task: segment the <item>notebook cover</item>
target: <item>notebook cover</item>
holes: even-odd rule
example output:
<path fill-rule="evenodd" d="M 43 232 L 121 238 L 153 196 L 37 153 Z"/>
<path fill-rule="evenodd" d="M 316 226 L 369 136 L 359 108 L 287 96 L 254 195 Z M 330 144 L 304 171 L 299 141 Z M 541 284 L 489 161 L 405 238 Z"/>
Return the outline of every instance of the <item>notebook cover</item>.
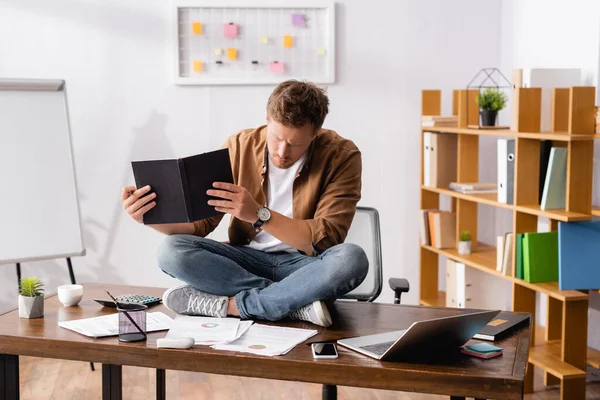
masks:
<path fill-rule="evenodd" d="M 495 341 L 527 323 L 529 320 L 529 316 L 516 315 L 511 313 L 501 312 L 474 336 L 473 339 L 488 340 Z"/>
<path fill-rule="evenodd" d="M 151 160 L 147 161 L 136 161 L 132 162 L 132 166 L 136 187 L 140 188 L 147 185 L 151 185 L 151 191 L 148 193 L 156 193 L 156 206 L 146 212 L 143 216 L 143 224 L 150 224 L 174 223 L 183 222 L 189 222 L 187 215 L 184 196 L 181 182 L 179 169 L 177 160 Z"/>
<path fill-rule="evenodd" d="M 207 204 L 208 200 L 212 198 L 205 193 L 213 187 L 213 182 L 223 182 L 234 183 L 233 179 L 229 153 L 228 148 L 218 150 L 184 158 L 183 161 L 191 205 L 191 210 L 190 221 L 195 221 L 218 215 L 222 215 L 224 213 L 217 212 L 214 207 Z"/>
<path fill-rule="evenodd" d="M 526 281 L 532 283 L 558 281 L 558 232 L 533 233 L 525 233 L 523 239 L 524 276 Z"/>
<path fill-rule="evenodd" d="M 559 245 L 559 290 L 579 290 L 596 289 L 600 288 L 600 221 L 587 221 L 583 222 L 559 223 L 558 239 Z"/>

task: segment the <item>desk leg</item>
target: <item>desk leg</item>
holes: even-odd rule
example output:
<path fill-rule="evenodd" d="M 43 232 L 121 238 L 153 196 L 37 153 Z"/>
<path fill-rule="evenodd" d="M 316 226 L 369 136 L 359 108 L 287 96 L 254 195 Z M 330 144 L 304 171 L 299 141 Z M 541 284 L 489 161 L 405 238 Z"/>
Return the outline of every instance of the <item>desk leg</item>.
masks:
<path fill-rule="evenodd" d="M 322 400 L 337 400 L 337 386 L 335 385 L 329 385 L 323 384 L 322 389 Z"/>
<path fill-rule="evenodd" d="M 163 369 L 156 369 L 156 399 L 159 400 L 166 400 L 166 371 Z"/>
<path fill-rule="evenodd" d="M 12 355 L 0 354 L 0 383 L 3 387 L 0 387 L 0 400 L 17 400 L 20 398 L 19 375 L 19 359 L 17 355 Z"/>
<path fill-rule="evenodd" d="M 102 400 L 122 400 L 122 366 L 120 365 L 102 364 Z"/>

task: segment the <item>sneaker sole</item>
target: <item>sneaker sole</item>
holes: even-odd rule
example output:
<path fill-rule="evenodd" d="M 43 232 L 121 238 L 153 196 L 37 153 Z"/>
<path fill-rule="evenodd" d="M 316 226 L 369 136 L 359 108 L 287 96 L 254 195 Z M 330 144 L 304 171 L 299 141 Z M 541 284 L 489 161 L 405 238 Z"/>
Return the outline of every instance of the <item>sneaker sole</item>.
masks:
<path fill-rule="evenodd" d="M 320 321 L 324 322 L 324 324 L 320 326 L 328 327 L 332 324 L 332 320 L 329 312 L 325 304 L 321 301 L 318 301 L 314 306 L 314 310 L 316 313 Z"/>
<path fill-rule="evenodd" d="M 177 286 L 166 290 L 163 294 L 162 298 L 162 302 L 165 307 L 172 311 L 176 311 L 169 307 L 167 300 L 169 294 L 175 290 L 180 289 L 190 285 L 184 284 Z"/>

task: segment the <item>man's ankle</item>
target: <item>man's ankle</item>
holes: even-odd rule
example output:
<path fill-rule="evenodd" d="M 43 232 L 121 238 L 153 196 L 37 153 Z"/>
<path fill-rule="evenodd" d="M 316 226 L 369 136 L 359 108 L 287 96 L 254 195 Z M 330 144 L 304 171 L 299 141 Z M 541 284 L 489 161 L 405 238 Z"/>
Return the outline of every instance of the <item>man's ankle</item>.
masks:
<path fill-rule="evenodd" d="M 235 316 L 238 317 L 240 316 L 234 297 L 230 297 L 228 302 L 227 311 L 227 315 Z"/>

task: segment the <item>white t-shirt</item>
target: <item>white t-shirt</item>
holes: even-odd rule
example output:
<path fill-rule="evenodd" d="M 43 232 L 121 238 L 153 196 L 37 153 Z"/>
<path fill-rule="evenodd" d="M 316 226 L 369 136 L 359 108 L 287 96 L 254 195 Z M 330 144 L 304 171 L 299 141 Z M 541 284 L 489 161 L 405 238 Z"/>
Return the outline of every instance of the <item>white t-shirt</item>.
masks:
<path fill-rule="evenodd" d="M 306 159 L 306 152 L 300 159 L 287 169 L 280 169 L 273 164 L 270 157 L 268 157 L 268 185 L 267 204 L 268 208 L 290 218 L 293 218 L 293 184 L 296 176 L 302 167 Z M 296 249 L 282 242 L 268 233 L 261 230 L 247 246 L 259 250 L 267 252 L 285 251 L 291 253 L 298 252 Z"/>

